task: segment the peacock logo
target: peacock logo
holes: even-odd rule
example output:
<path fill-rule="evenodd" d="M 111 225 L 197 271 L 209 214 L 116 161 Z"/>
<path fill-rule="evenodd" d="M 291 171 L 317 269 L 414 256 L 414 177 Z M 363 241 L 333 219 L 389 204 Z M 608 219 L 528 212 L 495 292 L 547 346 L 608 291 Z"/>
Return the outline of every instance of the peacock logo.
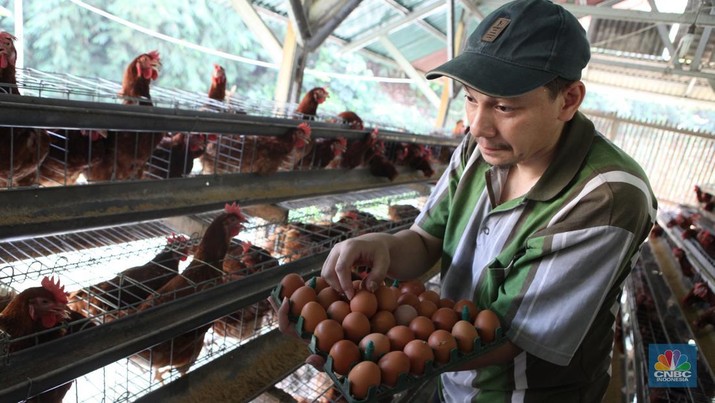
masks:
<path fill-rule="evenodd" d="M 658 360 L 655 364 L 654 367 L 656 371 L 686 371 L 690 370 L 691 366 L 687 355 L 681 354 L 680 350 L 674 349 L 676 350 L 667 350 L 662 354 L 658 354 Z"/>
<path fill-rule="evenodd" d="M 697 359 L 697 352 L 695 346 L 686 344 L 649 344 L 649 357 L 652 364 L 649 376 L 649 386 L 654 387 L 692 387 L 697 386 L 697 369 L 691 361 Z"/>

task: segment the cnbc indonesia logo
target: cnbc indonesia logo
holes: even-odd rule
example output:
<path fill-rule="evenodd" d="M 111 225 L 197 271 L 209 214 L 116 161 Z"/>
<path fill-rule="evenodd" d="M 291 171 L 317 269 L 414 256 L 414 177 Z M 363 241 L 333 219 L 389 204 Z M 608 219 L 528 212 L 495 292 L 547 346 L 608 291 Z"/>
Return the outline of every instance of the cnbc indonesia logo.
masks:
<path fill-rule="evenodd" d="M 697 359 L 697 353 L 695 347 L 687 344 L 671 345 L 665 345 L 651 344 L 649 347 L 649 356 L 651 365 L 649 377 L 649 386 L 654 387 L 693 387 L 697 386 L 697 369 L 693 361 Z"/>

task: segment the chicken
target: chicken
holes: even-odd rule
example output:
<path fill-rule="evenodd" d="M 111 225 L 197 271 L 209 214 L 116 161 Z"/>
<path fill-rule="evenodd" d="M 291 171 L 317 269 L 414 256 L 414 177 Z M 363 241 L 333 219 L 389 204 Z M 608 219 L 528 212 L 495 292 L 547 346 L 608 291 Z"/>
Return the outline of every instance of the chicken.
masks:
<path fill-rule="evenodd" d="M 366 155 L 371 175 L 378 177 L 384 177 L 392 181 L 398 176 L 398 172 L 395 166 L 385 155 L 385 146 L 383 140 L 378 140 L 368 152 Z"/>
<path fill-rule="evenodd" d="M 689 307 L 697 303 L 704 303 L 710 306 L 715 306 L 715 295 L 710 289 L 708 285 L 705 282 L 699 281 L 694 283 L 693 287 L 691 289 L 682 300 L 682 306 Z"/>
<path fill-rule="evenodd" d="M 684 250 L 678 247 L 673 247 L 672 251 L 675 258 L 678 262 L 681 271 L 684 276 L 689 277 L 694 277 L 694 270 L 692 265 L 688 259 Z"/>
<path fill-rule="evenodd" d="M 422 144 L 408 143 L 404 145 L 402 153 L 398 158 L 397 164 L 407 166 L 413 169 L 422 171 L 425 177 L 430 177 L 435 174 L 431 164 L 431 151 Z"/>
<path fill-rule="evenodd" d="M 397 205 L 390 205 L 388 208 L 388 216 L 391 221 L 397 222 L 408 221 L 412 221 L 416 218 L 420 211 L 420 210 L 413 206 L 408 204 L 399 204 Z"/>
<path fill-rule="evenodd" d="M 145 177 L 160 179 L 165 178 L 177 178 L 185 176 L 192 172 L 194 165 L 194 160 L 201 157 L 206 149 L 207 139 L 207 135 L 203 134 L 197 134 L 177 133 L 175 134 L 167 134 L 161 141 L 153 153 L 148 165 L 148 170 L 144 173 Z"/>
<path fill-rule="evenodd" d="M 286 134 L 280 137 L 264 137 L 252 136 L 246 139 L 243 149 L 244 158 L 241 162 L 241 172 L 253 172 L 262 175 L 268 175 L 277 172 L 282 163 L 292 160 L 291 155 L 294 151 L 299 152 L 307 146 L 310 142 L 311 128 L 307 123 L 301 123 L 295 128 L 290 129 Z"/>
<path fill-rule="evenodd" d="M 696 185 L 694 188 L 694 190 L 696 194 L 696 198 L 699 203 L 707 203 L 712 201 L 713 197 L 713 195 L 709 193 L 703 191 L 700 187 Z"/>
<path fill-rule="evenodd" d="M 219 319 L 212 324 L 213 330 L 218 336 L 235 338 L 241 340 L 251 336 L 265 324 L 272 320 L 272 309 L 267 300 L 262 300 L 237 312 Z M 229 276 L 230 280 L 237 280 L 251 274 L 278 267 L 279 263 L 268 251 L 245 241 L 240 241 L 229 250 L 223 264 L 223 269 Z"/>
<path fill-rule="evenodd" d="M 0 33 L 0 89 L 3 93 L 20 95 L 19 89 L 17 88 L 15 63 L 17 58 L 17 53 L 14 45 L 15 37 L 9 33 L 4 31 Z"/>
<path fill-rule="evenodd" d="M 649 236 L 651 238 L 657 238 L 663 236 L 664 232 L 664 229 L 656 222 L 651 229 Z"/>
<path fill-rule="evenodd" d="M 208 93 L 208 97 L 211 99 L 222 102 L 226 99 L 226 82 L 227 82 L 224 68 L 218 64 L 214 64 L 214 72 L 211 78 L 211 84 Z"/>
<path fill-rule="evenodd" d="M 346 151 L 343 153 L 341 161 L 341 167 L 344 168 L 351 169 L 365 165 L 368 160 L 370 150 L 377 142 L 378 131 L 376 129 L 365 135 L 364 139 L 354 140 L 349 142 Z"/>
<path fill-rule="evenodd" d="M 40 166 L 39 184 L 46 187 L 75 184 L 82 173 L 93 165 L 101 162 L 105 155 L 106 139 L 107 135 L 106 131 L 86 130 L 65 130 L 64 134 L 56 133 L 50 133 L 50 148 L 49 153 Z"/>
<path fill-rule="evenodd" d="M 35 183 L 37 169 L 48 154 L 50 141 L 48 133 L 44 130 L 32 128 L 8 127 L 2 126 L 0 130 L 0 187 L 21 186 L 28 186 Z M 6 32 L 0 32 L 0 82 L 7 85 L 0 85 L 0 92 L 11 94 L 20 95 L 16 82 L 16 70 L 15 66 L 17 54 L 14 44 L 15 37 Z"/>
<path fill-rule="evenodd" d="M 67 306 L 67 298 L 64 291 L 59 282 L 44 276 L 40 287 L 29 288 L 16 295 L 0 313 L 0 351 L 11 353 L 59 338 L 72 331 L 66 326 L 61 326 L 70 316 Z M 65 395 L 72 385 L 71 381 L 55 388 L 42 393 L 26 401 L 47 402 L 61 402 Z M 46 331 L 56 327 L 56 331 Z"/>
<path fill-rule="evenodd" d="M 708 325 L 712 325 L 715 326 L 715 307 L 709 307 L 705 312 L 701 313 L 698 317 L 693 323 L 694 327 L 698 329 L 702 329 Z"/>
<path fill-rule="evenodd" d="M 144 265 L 132 267 L 123 271 L 113 278 L 70 293 L 68 307 L 74 311 L 82 313 L 92 318 L 101 317 L 100 322 L 106 322 L 117 319 L 117 311 L 133 307 L 147 298 L 163 286 L 179 272 L 179 262 L 187 259 L 188 250 L 188 241 L 185 237 L 173 235 L 167 239 L 167 244 L 157 255 Z"/>
<path fill-rule="evenodd" d="M 174 276 L 153 295 L 146 299 L 139 307 L 138 311 L 143 311 L 152 307 L 208 289 L 223 281 L 224 273 L 221 269 L 224 258 L 229 248 L 231 239 L 238 235 L 247 219 L 234 202 L 232 205 L 226 204 L 224 212 L 215 218 L 207 228 L 201 241 L 197 247 L 192 261 L 186 269 L 179 275 Z M 163 342 L 137 354 L 132 359 L 141 363 L 142 359 L 156 370 L 155 378 L 161 381 L 165 372 L 173 368 L 177 369 L 181 375 L 185 375 L 197 358 L 201 350 L 205 333 L 211 326 L 211 322 L 193 330 Z"/>
<path fill-rule="evenodd" d="M 338 165 L 342 155 L 346 151 L 347 140 L 343 137 L 338 137 L 334 138 L 322 138 L 310 143 L 313 145 L 312 150 L 306 153 L 304 157 L 295 164 L 295 169 L 328 168 L 333 168 Z"/>
<path fill-rule="evenodd" d="M 100 162 L 91 166 L 85 174 L 88 181 L 100 181 L 138 179 L 142 177 L 144 166 L 151 156 L 154 150 L 164 137 L 164 133 L 110 132 L 106 141 L 105 152 Z M 161 64 L 159 54 L 157 50 L 137 56 L 125 69 L 121 95 L 124 99 L 123 103 L 127 105 L 139 105 L 152 106 L 150 91 L 150 82 L 158 78 L 158 69 Z"/>
<path fill-rule="evenodd" d="M 701 229 L 697 234 L 696 238 L 705 253 L 709 255 L 711 258 L 715 258 L 715 237 L 709 230 Z"/>
<path fill-rule="evenodd" d="M 342 119 L 342 120 L 350 129 L 355 130 L 364 130 L 364 123 L 360 117 L 354 112 L 350 111 L 344 111 L 337 115 Z"/>
<path fill-rule="evenodd" d="M 676 226 L 682 229 L 689 229 L 693 222 L 692 217 L 684 215 L 683 213 L 678 213 L 675 217 L 668 221 L 667 227 L 671 228 Z"/>
<path fill-rule="evenodd" d="M 302 99 L 296 109 L 296 114 L 300 117 L 307 120 L 313 120 L 316 118 L 318 105 L 324 103 L 329 97 L 328 91 L 322 87 L 315 87 L 307 92 Z"/>

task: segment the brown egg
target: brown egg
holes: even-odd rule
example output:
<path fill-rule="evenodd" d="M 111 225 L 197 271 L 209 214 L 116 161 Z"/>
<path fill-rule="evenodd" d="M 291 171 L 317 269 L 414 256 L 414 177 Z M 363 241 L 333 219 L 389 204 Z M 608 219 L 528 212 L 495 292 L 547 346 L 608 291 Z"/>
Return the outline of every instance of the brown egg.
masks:
<path fill-rule="evenodd" d="M 304 285 L 294 291 L 290 298 L 291 306 L 291 313 L 296 317 L 300 315 L 302 309 L 307 303 L 311 301 L 315 301 L 317 296 L 314 289 L 309 286 Z"/>
<path fill-rule="evenodd" d="M 317 340 L 316 348 L 323 352 L 328 352 L 336 342 L 344 338 L 344 334 L 342 326 L 336 321 L 332 319 L 325 319 L 317 325 L 313 333 Z"/>
<path fill-rule="evenodd" d="M 371 332 L 376 333 L 380 333 L 385 334 L 392 328 L 396 325 L 396 321 L 394 315 L 390 311 L 382 310 L 376 313 L 370 320 L 371 328 Z"/>
<path fill-rule="evenodd" d="M 327 319 L 327 314 L 325 310 L 318 302 L 314 301 L 308 301 L 303 307 L 301 311 L 300 315 L 303 319 L 302 326 L 302 331 L 304 332 L 313 333 L 317 325 L 321 322 Z"/>
<path fill-rule="evenodd" d="M 449 331 L 440 329 L 436 329 L 429 337 L 428 344 L 432 349 L 435 357 L 435 361 L 443 364 L 449 362 L 451 351 L 457 348 L 457 344 L 455 339 Z"/>
<path fill-rule="evenodd" d="M 318 293 L 327 287 L 329 287 L 327 281 L 323 278 L 319 276 L 315 276 L 306 282 L 305 285 L 308 285 L 315 289 L 316 293 Z"/>
<path fill-rule="evenodd" d="M 455 303 L 452 299 L 448 298 L 441 298 L 438 305 L 439 308 L 445 307 L 449 308 L 453 308 Z"/>
<path fill-rule="evenodd" d="M 350 312 L 350 308 L 348 303 L 344 301 L 340 300 L 334 302 L 328 307 L 327 312 L 328 317 L 337 321 L 341 324 L 344 319 Z"/>
<path fill-rule="evenodd" d="M 281 288 L 280 292 L 280 296 L 281 300 L 285 297 L 290 298 L 295 291 L 299 288 L 305 285 L 303 278 L 299 274 L 295 273 L 290 273 L 283 277 L 280 283 Z"/>
<path fill-rule="evenodd" d="M 343 319 L 342 325 L 346 338 L 358 344 L 363 337 L 370 333 L 370 323 L 368 318 L 361 312 L 351 312 Z"/>
<path fill-rule="evenodd" d="M 488 309 L 484 309 L 478 313 L 474 323 L 475 326 L 483 343 L 491 343 L 496 337 L 496 330 L 501 327 L 499 317 L 492 311 Z"/>
<path fill-rule="evenodd" d="M 476 306 L 473 301 L 465 299 L 461 299 L 454 304 L 453 310 L 457 313 L 460 320 L 467 320 L 473 322 L 477 316 L 478 310 Z M 468 316 L 465 319 L 464 314 L 464 310 L 466 306 Z"/>
<path fill-rule="evenodd" d="M 400 305 L 395 309 L 394 314 L 397 325 L 408 325 L 417 315 L 417 310 L 413 306 L 409 305 Z"/>
<path fill-rule="evenodd" d="M 382 356 L 390 351 L 390 341 L 385 334 L 377 333 L 370 333 L 361 339 L 358 345 L 360 349 L 362 359 L 377 362 Z M 372 347 L 368 347 L 370 343 L 372 343 Z"/>
<path fill-rule="evenodd" d="M 440 297 L 438 293 L 432 290 L 425 290 L 425 291 L 421 293 L 418 297 L 420 301 L 422 301 L 427 300 L 432 302 L 436 305 L 439 303 Z"/>
<path fill-rule="evenodd" d="M 424 374 L 427 363 L 434 360 L 434 355 L 433 351 L 426 341 L 417 339 L 408 343 L 403 350 L 410 360 L 410 373 L 416 375 L 420 375 Z"/>
<path fill-rule="evenodd" d="M 370 388 L 379 386 L 381 382 L 381 372 L 377 363 L 370 361 L 362 361 L 353 367 L 348 374 L 348 378 L 350 394 L 355 398 L 361 400 L 367 398 Z"/>
<path fill-rule="evenodd" d="M 457 343 L 459 350 L 464 353 L 471 353 L 474 347 L 474 340 L 478 337 L 478 333 L 472 322 L 460 320 L 453 327 L 451 332 Z"/>
<path fill-rule="evenodd" d="M 378 304 L 376 296 L 372 292 L 365 290 L 359 290 L 353 297 L 350 301 L 350 308 L 352 312 L 362 312 L 368 319 L 372 317 L 378 310 Z"/>
<path fill-rule="evenodd" d="M 378 365 L 381 371 L 381 378 L 383 383 L 393 388 L 398 382 L 400 375 L 409 373 L 410 369 L 410 358 L 402 351 L 391 351 L 386 354 L 378 361 Z"/>
<path fill-rule="evenodd" d="M 436 304 L 429 300 L 421 300 L 416 308 L 419 316 L 424 316 L 430 318 L 438 308 Z"/>
<path fill-rule="evenodd" d="M 399 296 L 397 301 L 398 305 L 410 305 L 416 308 L 419 304 L 419 300 L 418 296 L 408 292 L 409 293 L 404 293 Z"/>
<path fill-rule="evenodd" d="M 406 293 L 410 293 L 416 296 L 418 296 L 425 291 L 425 286 L 421 281 L 417 280 L 411 280 L 405 281 L 400 283 L 400 290 L 402 294 Z"/>
<path fill-rule="evenodd" d="M 416 316 L 409 324 L 409 328 L 414 332 L 415 338 L 420 339 L 426 341 L 429 337 L 435 330 L 435 325 L 432 320 L 426 317 L 422 316 Z"/>
<path fill-rule="evenodd" d="M 393 312 L 397 307 L 397 296 L 393 290 L 396 289 L 389 287 L 385 286 L 381 286 L 374 292 L 378 302 L 378 310 L 383 310 Z"/>
<path fill-rule="evenodd" d="M 445 330 L 450 331 L 454 325 L 459 319 L 458 315 L 453 309 L 449 308 L 439 308 L 432 316 L 431 318 L 434 323 L 436 328 Z"/>
<path fill-rule="evenodd" d="M 319 291 L 317 295 L 316 299 L 326 310 L 334 302 L 340 300 L 340 296 L 337 291 L 330 287 L 326 287 Z"/>
<path fill-rule="evenodd" d="M 415 339 L 414 332 L 407 326 L 401 325 L 397 325 L 389 330 L 386 335 L 390 341 L 390 347 L 392 351 L 402 351 L 407 343 Z"/>
<path fill-rule="evenodd" d="M 333 372 L 343 375 L 347 375 L 354 364 L 360 361 L 360 352 L 357 344 L 349 340 L 344 339 L 336 342 L 329 350 L 329 356 L 332 357 L 332 366 Z"/>

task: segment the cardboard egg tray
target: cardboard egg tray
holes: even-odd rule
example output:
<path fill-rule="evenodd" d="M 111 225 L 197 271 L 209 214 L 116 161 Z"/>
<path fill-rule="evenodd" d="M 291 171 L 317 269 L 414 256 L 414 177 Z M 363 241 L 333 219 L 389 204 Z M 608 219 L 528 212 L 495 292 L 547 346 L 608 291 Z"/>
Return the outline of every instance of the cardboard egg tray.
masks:
<path fill-rule="evenodd" d="M 431 361 L 426 362 L 425 373 L 419 376 L 405 373 L 399 375 L 397 384 L 393 387 L 383 384 L 371 387 L 368 392 L 368 396 L 364 399 L 356 399 L 350 393 L 350 387 L 347 377 L 335 373 L 332 368 L 333 360 L 328 353 L 317 348 L 317 337 L 303 330 L 303 317 L 294 318 L 291 314 L 290 321 L 294 323 L 297 334 L 303 339 L 309 342 L 308 347 L 311 353 L 319 355 L 327 360 L 323 369 L 349 403 L 360 403 L 373 402 L 380 398 L 390 396 L 405 390 L 411 389 L 440 374 L 457 368 L 462 364 L 482 355 L 501 345 L 506 339 L 501 328 L 497 328 L 495 340 L 490 343 L 484 344 L 479 337 L 475 339 L 472 352 L 465 354 L 456 349 L 451 350 L 449 362 L 442 364 L 435 363 Z M 271 294 L 275 301 L 280 305 L 280 284 Z"/>

